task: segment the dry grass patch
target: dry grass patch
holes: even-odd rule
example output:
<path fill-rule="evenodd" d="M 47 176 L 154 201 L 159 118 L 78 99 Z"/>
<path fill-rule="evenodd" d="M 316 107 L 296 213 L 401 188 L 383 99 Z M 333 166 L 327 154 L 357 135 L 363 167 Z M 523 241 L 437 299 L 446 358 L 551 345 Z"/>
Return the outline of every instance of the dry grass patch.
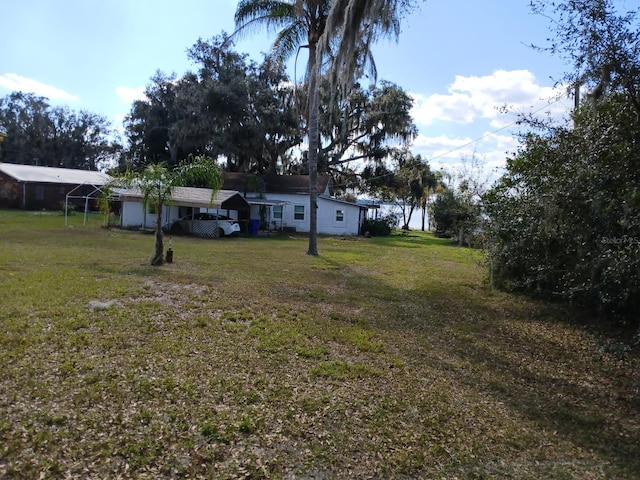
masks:
<path fill-rule="evenodd" d="M 569 322 L 573 311 L 487 290 L 478 252 L 459 249 L 429 235 L 414 234 L 383 239 L 320 239 L 320 258 L 305 256 L 306 239 L 286 237 L 224 239 L 219 241 L 172 238 L 175 263 L 154 269 L 145 264 L 153 246 L 151 236 L 86 227 L 62 228 L 62 217 L 39 217 L 0 211 L 0 286 L 3 304 L 0 320 L 0 477 L 5 478 L 346 478 L 523 478 L 640 478 L 638 359 L 634 352 L 610 348 L 612 340 Z"/>

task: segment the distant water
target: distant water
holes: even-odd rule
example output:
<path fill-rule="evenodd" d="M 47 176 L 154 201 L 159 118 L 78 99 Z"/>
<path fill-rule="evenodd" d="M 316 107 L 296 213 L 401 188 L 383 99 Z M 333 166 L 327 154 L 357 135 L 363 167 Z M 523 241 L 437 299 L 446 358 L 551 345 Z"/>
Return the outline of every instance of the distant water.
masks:
<path fill-rule="evenodd" d="M 398 207 L 391 205 L 382 205 L 378 214 L 383 216 L 389 213 L 395 213 L 399 219 L 398 223 L 397 228 L 401 227 L 403 222 L 402 219 L 401 211 Z M 409 225 L 410 230 L 421 230 L 422 222 L 422 210 L 414 210 L 410 220 Z M 428 227 L 428 213 L 425 219 L 425 231 Z"/>

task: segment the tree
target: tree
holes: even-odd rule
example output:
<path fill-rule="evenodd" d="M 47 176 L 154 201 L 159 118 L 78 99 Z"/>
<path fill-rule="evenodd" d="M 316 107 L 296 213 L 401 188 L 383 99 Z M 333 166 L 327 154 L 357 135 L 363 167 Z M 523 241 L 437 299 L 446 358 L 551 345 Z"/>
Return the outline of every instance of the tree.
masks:
<path fill-rule="evenodd" d="M 394 194 L 396 203 L 400 206 L 403 218 L 403 223 L 402 228 L 408 231 L 412 215 L 417 208 L 420 208 L 428 179 L 432 175 L 428 163 L 422 160 L 420 155 L 415 156 L 406 151 L 398 151 L 395 156 L 397 168 Z"/>
<path fill-rule="evenodd" d="M 635 12 L 618 15 L 611 0 L 590 2 L 577 0 L 560 4 L 534 2 L 535 11 L 542 12 L 549 6 L 554 19 L 557 36 L 549 51 L 565 56 L 575 68 L 566 79 L 591 86 L 591 93 L 573 113 L 573 126 L 556 125 L 541 121 L 527 123 L 533 130 L 523 134 L 519 151 L 507 160 L 507 172 L 484 198 L 491 279 L 495 287 L 523 291 L 548 298 L 562 299 L 586 306 L 606 317 L 637 324 L 640 305 L 640 151 L 637 134 L 640 129 L 640 26 Z"/>
<path fill-rule="evenodd" d="M 393 165 L 393 170 L 388 169 L 383 163 L 368 166 L 364 168 L 362 176 L 368 192 L 383 201 L 393 203 L 400 210 L 402 217 L 402 229 L 408 229 L 414 211 L 420 207 L 427 186 L 433 176 L 428 163 L 422 159 L 420 155 L 413 155 L 406 149 L 396 149 L 392 152 L 390 161 Z"/>
<path fill-rule="evenodd" d="M 428 226 L 426 223 L 427 216 L 430 209 L 430 202 L 431 196 L 437 192 L 440 179 L 439 172 L 428 171 L 423 179 L 422 183 L 423 189 L 423 194 L 420 202 L 421 214 L 421 231 L 430 230 L 432 221 L 431 215 L 428 216 Z"/>
<path fill-rule="evenodd" d="M 5 139 L 3 149 L 0 153 L 0 161 L 34 165 L 93 170 L 110 163 L 112 158 L 121 148 L 113 139 L 113 132 L 108 121 L 104 117 L 83 110 L 75 112 L 66 107 L 50 107 L 47 99 L 28 93 L 14 92 L 0 100 L 0 130 L 4 132 Z"/>
<path fill-rule="evenodd" d="M 417 129 L 411 117 L 412 99 L 402 88 L 389 82 L 382 81 L 380 86 L 372 86 L 364 90 L 357 82 L 352 88 L 349 95 L 341 100 L 330 92 L 331 84 L 325 79 L 321 86 L 320 132 L 325 142 L 320 148 L 319 161 L 319 171 L 328 171 L 332 173 L 343 173 L 343 167 L 351 162 L 362 160 L 369 162 L 380 162 L 390 154 L 399 144 L 405 146 L 417 135 Z"/>
<path fill-rule="evenodd" d="M 181 162 L 177 168 L 169 169 L 166 163 L 149 164 L 142 172 L 136 173 L 129 171 L 124 175 L 117 178 L 112 182 L 111 187 L 139 188 L 143 195 L 143 207 L 152 206 L 156 214 L 155 241 L 155 248 L 150 263 L 155 266 L 162 265 L 164 249 L 162 225 L 162 214 L 163 206 L 171 201 L 172 193 L 177 186 L 194 186 L 212 189 L 212 202 L 222 185 L 222 174 L 214 160 L 207 156 L 191 157 L 188 161 Z"/>
<path fill-rule="evenodd" d="M 255 111 L 256 119 L 260 131 L 259 138 L 263 139 L 261 145 L 263 149 L 258 167 L 253 169 L 251 173 L 261 173 L 276 174 L 279 169 L 284 169 L 289 149 L 301 143 L 302 139 L 298 110 L 296 106 L 295 88 L 291 83 L 285 73 L 283 64 L 273 61 L 267 57 L 259 69 L 258 76 L 252 89 L 254 93 L 252 106 Z"/>
<path fill-rule="evenodd" d="M 560 298 L 590 307 L 604 315 L 630 320 L 640 308 L 640 158 L 637 134 L 640 124 L 633 105 L 626 101 L 624 95 L 613 95 L 600 100 L 596 109 L 588 106 L 574 116 L 575 127 L 550 127 L 544 132 L 527 134 L 518 153 L 508 160 L 507 172 L 485 197 L 485 207 L 489 220 L 487 226 L 492 281 L 495 287 L 525 291 L 545 297 Z"/>
<path fill-rule="evenodd" d="M 199 40 L 188 52 L 189 58 L 201 67 L 196 74 L 192 74 L 195 94 L 186 95 L 185 107 L 176 130 L 185 139 L 199 131 L 208 136 L 207 150 L 215 157 L 225 156 L 229 171 L 248 171 L 261 161 L 262 145 L 257 118 L 261 116 L 253 107 L 253 100 L 264 87 L 257 80 L 257 68 L 254 62 L 247 63 L 247 55 L 237 53 L 231 49 L 233 45 L 228 36 L 224 33 L 206 42 Z"/>
<path fill-rule="evenodd" d="M 344 95 L 348 92 L 355 79 L 357 79 L 368 64 L 370 71 L 375 75 L 375 65 L 369 47 L 381 37 L 391 36 L 398 40 L 400 32 L 400 21 L 402 17 L 410 12 L 415 4 L 415 0 L 333 0 L 320 45 L 320 54 L 332 52 L 331 69 L 331 80 L 334 85 L 340 86 Z"/>
<path fill-rule="evenodd" d="M 457 239 L 458 245 L 462 246 L 465 243 L 471 247 L 474 242 L 474 238 L 475 230 L 480 223 L 480 206 L 474 200 L 464 186 L 460 189 L 445 189 L 438 195 L 432 206 L 433 218 L 435 226 L 435 231 L 438 236 Z"/>
<path fill-rule="evenodd" d="M 143 169 L 147 164 L 159 164 L 163 163 L 170 167 L 175 166 L 178 154 L 175 143 L 170 134 L 170 129 L 176 120 L 176 75 L 167 75 L 159 71 L 152 77 L 150 84 L 145 88 L 145 100 L 135 100 L 130 112 L 125 119 L 124 124 L 130 147 L 130 167 L 135 170 Z"/>
<path fill-rule="evenodd" d="M 592 102 L 600 99 L 605 93 L 615 91 L 623 93 L 637 114 L 640 114 L 640 41 L 637 9 L 624 13 L 618 13 L 615 0 L 573 0 L 569 2 L 551 2 L 547 0 L 532 0 L 531 8 L 534 13 L 543 15 L 551 19 L 552 30 L 555 34 L 549 46 L 537 47 L 552 54 L 561 56 L 572 69 L 565 75 L 564 80 L 568 85 L 579 87 L 586 86 L 589 90 L 588 97 Z"/>
<path fill-rule="evenodd" d="M 173 166 L 190 155 L 206 155 L 216 158 L 224 157 L 227 170 L 251 173 L 276 173 L 289 149 L 301 141 L 299 116 L 295 107 L 293 89 L 284 71 L 284 66 L 266 59 L 261 65 L 247 61 L 247 55 L 236 53 L 228 36 L 223 33 L 206 41 L 200 39 L 188 51 L 188 58 L 198 66 L 196 72 L 189 72 L 179 78 L 158 73 L 147 88 L 146 99 L 135 102 L 125 124 L 130 143 L 130 164 L 135 168 L 161 161 Z"/>
<path fill-rule="evenodd" d="M 307 127 L 309 146 L 308 154 L 310 207 L 310 228 L 307 254 L 318 255 L 317 242 L 317 170 L 319 139 L 318 116 L 318 82 L 321 57 L 317 53 L 318 42 L 324 31 L 331 2 L 327 0 L 298 0 L 294 1 L 242 0 L 237 7 L 235 18 L 237 31 L 242 32 L 251 27 L 261 26 L 270 29 L 280 29 L 272 48 L 272 57 L 281 64 L 300 48 L 305 47 L 309 51 L 307 68 L 308 76 Z"/>
<path fill-rule="evenodd" d="M 300 118 L 295 104 L 294 88 L 284 70 L 284 65 L 268 57 L 259 65 L 253 62 L 245 66 L 243 72 L 238 68 L 234 71 L 228 59 L 218 67 L 218 73 L 209 76 L 201 70 L 202 83 L 207 92 L 207 112 L 214 126 L 214 143 L 226 158 L 228 170 L 259 174 L 264 173 L 277 173 L 285 156 L 290 148 L 300 143 L 301 139 Z M 216 49 L 223 49 L 230 44 L 229 40 Z M 230 58 L 228 54 L 220 57 L 224 59 Z M 200 59 L 206 61 L 205 55 L 200 55 Z M 216 63 L 209 60 L 208 64 Z"/>

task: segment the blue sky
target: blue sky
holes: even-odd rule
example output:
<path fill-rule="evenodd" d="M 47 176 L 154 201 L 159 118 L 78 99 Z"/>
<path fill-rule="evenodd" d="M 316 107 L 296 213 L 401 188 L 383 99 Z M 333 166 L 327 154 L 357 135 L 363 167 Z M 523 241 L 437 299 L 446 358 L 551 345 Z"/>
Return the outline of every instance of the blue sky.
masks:
<path fill-rule="evenodd" d="M 552 89 L 566 69 L 560 60 L 529 48 L 531 43 L 544 45 L 550 34 L 547 19 L 530 14 L 527 0 L 426 0 L 411 17 L 405 20 L 399 42 L 383 41 L 374 48 L 379 78 L 397 83 L 415 98 L 414 118 L 420 133 L 411 150 L 428 159 L 435 168 L 461 169 L 461 158 L 475 155 L 493 175 L 503 164 L 507 153 L 517 148 L 515 113 L 499 113 L 499 107 L 507 105 L 515 112 L 550 111 L 559 116 L 567 113 L 573 103 L 568 99 L 549 103 L 549 99 L 565 92 L 563 88 Z M 223 31 L 232 32 L 236 0 L 49 0 L 23 0 L 18 2 L 6 2 L 2 9 L 4 47 L 0 56 L 0 97 L 14 90 L 30 91 L 49 98 L 52 104 L 64 104 L 75 110 L 84 109 L 103 115 L 119 128 L 122 118 L 157 70 L 180 75 L 192 68 L 185 51 L 200 38 L 207 39 Z M 268 33 L 257 33 L 239 40 L 235 48 L 260 61 L 261 52 L 267 52 L 272 38 Z M 299 63 L 298 73 L 305 67 Z"/>

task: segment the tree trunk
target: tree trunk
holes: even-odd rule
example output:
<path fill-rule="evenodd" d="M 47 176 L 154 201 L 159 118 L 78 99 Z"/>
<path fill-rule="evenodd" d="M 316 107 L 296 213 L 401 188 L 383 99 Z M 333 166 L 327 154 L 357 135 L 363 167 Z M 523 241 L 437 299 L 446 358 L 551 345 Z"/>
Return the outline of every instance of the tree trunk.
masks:
<path fill-rule="evenodd" d="M 405 226 L 405 230 L 409 230 L 410 229 L 409 226 L 413 212 L 414 212 L 415 206 L 414 204 L 411 204 L 408 216 L 406 220 Z"/>
<path fill-rule="evenodd" d="M 309 193 L 310 197 L 309 226 L 309 242 L 307 254 L 312 255 L 318 255 L 317 242 L 317 166 L 319 142 L 318 111 L 318 88 L 317 84 L 318 70 L 318 65 L 316 57 L 316 44 L 312 43 L 309 47 L 309 66 L 310 70 L 309 91 L 309 111 L 308 126 L 309 148 L 308 158 L 309 164 Z"/>
<path fill-rule="evenodd" d="M 162 206 L 160 203 L 157 207 L 157 217 L 155 235 L 155 251 L 151 259 L 151 265 L 158 266 L 163 264 L 163 256 L 164 248 L 163 243 L 162 220 Z"/>

